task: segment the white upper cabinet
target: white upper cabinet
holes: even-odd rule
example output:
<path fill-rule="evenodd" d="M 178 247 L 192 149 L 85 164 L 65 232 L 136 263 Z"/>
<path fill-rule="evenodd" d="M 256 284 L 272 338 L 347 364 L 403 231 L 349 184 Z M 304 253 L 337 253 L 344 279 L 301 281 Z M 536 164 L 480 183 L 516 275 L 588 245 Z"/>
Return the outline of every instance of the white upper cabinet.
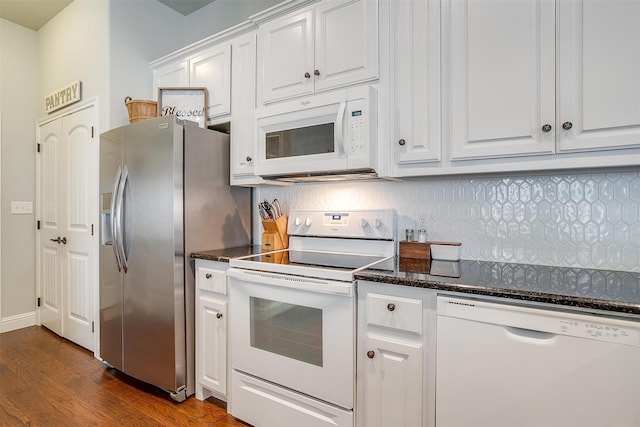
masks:
<path fill-rule="evenodd" d="M 607 150 L 611 156 L 616 149 L 640 147 L 640 2 L 624 0 L 555 1 L 543 0 L 498 1 L 494 0 L 446 0 L 449 18 L 443 23 L 448 47 L 445 52 L 446 82 L 444 92 L 447 99 L 443 106 L 449 139 L 451 160 L 509 157 L 597 150 Z"/>
<path fill-rule="evenodd" d="M 213 118 L 229 114 L 231 110 L 231 84 L 230 80 L 231 70 L 231 43 L 223 43 L 215 46 L 200 50 L 186 58 L 182 58 L 167 62 L 163 61 L 161 65 L 156 66 L 152 64 L 154 79 L 154 98 L 158 93 L 158 88 L 197 87 L 203 87 L 207 89 L 207 118 Z"/>
<path fill-rule="evenodd" d="M 262 178 L 255 176 L 255 148 L 256 128 L 255 123 L 256 89 L 255 81 L 256 69 L 256 32 L 238 37 L 232 41 L 232 94 L 233 100 L 231 112 L 231 135 L 230 159 L 231 185 L 252 185 L 259 184 L 264 182 Z"/>
<path fill-rule="evenodd" d="M 527 0 L 512 1 L 490 0 L 449 0 L 444 2 L 449 8 L 449 21 L 444 23 L 449 44 L 447 70 L 448 83 L 445 88 L 448 99 L 448 129 L 450 141 L 450 155 L 452 160 L 478 158 L 519 156 L 554 153 L 555 97 L 555 9 L 553 1 Z"/>
<path fill-rule="evenodd" d="M 319 3 L 312 8 L 261 24 L 258 31 L 258 94 L 260 103 L 267 103 L 353 84 L 378 78 L 378 0 L 328 0 Z"/>
<path fill-rule="evenodd" d="M 231 43 L 225 43 L 223 44 L 209 48 L 189 60 L 190 71 L 189 74 L 190 79 L 189 82 L 192 87 L 207 87 L 207 117 L 215 117 L 230 113 L 231 97 Z"/>
<path fill-rule="evenodd" d="M 286 17 L 266 23 L 259 28 L 258 36 L 259 50 L 260 54 L 258 76 L 258 85 L 262 90 L 264 102 L 270 102 L 274 100 L 312 93 L 314 89 L 313 71 L 314 67 L 313 20 L 313 11 L 309 11 Z"/>
<path fill-rule="evenodd" d="M 604 150 L 640 146 L 640 2 L 629 0 L 609 0 L 605 1 L 558 1 L 558 103 L 557 122 L 559 140 L 558 148 L 561 153 L 577 150 Z"/>
<path fill-rule="evenodd" d="M 393 136 L 392 143 L 395 160 L 396 176 L 420 174 L 425 163 L 438 167 L 441 159 L 441 118 L 440 39 L 440 1 L 428 0 L 398 1 L 391 3 L 391 80 L 392 100 L 391 119 Z"/>
<path fill-rule="evenodd" d="M 154 70 L 154 96 L 157 96 L 157 92 L 158 88 L 169 87 L 189 87 L 189 64 L 187 60 L 179 60 L 162 66 Z"/>

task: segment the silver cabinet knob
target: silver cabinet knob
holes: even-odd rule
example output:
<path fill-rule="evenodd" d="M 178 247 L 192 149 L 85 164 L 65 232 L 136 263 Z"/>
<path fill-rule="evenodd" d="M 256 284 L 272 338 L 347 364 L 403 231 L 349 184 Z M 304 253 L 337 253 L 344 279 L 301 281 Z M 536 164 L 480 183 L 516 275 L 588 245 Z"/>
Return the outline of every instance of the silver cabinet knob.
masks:
<path fill-rule="evenodd" d="M 321 75 L 320 74 L 319 70 L 315 69 L 314 71 L 314 75 L 317 76 Z"/>
<path fill-rule="evenodd" d="M 396 307 L 395 304 L 391 303 L 390 302 L 387 306 L 388 311 L 394 311 Z"/>
<path fill-rule="evenodd" d="M 546 124 L 542 126 L 542 131 L 546 133 L 551 131 L 552 127 L 550 124 Z"/>
<path fill-rule="evenodd" d="M 223 317 L 223 314 L 221 313 L 217 313 L 216 316 L 217 319 L 219 319 Z"/>
<path fill-rule="evenodd" d="M 210 273 L 206 273 L 205 276 L 206 279 L 210 279 L 212 276 L 212 274 Z"/>
<path fill-rule="evenodd" d="M 252 160 L 253 159 L 249 156 L 247 156 L 246 159 L 247 162 L 251 162 Z"/>
<path fill-rule="evenodd" d="M 398 142 L 398 143 L 400 146 L 404 146 L 406 143 L 405 139 L 400 139 Z"/>
<path fill-rule="evenodd" d="M 371 350 L 367 352 L 367 357 L 371 359 L 374 358 L 375 354 L 375 352 Z"/>
<path fill-rule="evenodd" d="M 572 127 L 572 123 L 570 122 L 565 122 L 562 124 L 562 128 L 565 130 L 570 130 Z"/>
<path fill-rule="evenodd" d="M 307 72 L 305 72 L 304 77 L 308 79 L 312 76 Z"/>

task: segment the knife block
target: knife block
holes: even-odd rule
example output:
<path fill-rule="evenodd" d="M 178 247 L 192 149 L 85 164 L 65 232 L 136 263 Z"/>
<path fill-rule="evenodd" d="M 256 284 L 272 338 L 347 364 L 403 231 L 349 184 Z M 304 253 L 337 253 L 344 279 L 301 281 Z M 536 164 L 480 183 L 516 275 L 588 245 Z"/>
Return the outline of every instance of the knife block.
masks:
<path fill-rule="evenodd" d="M 263 220 L 262 224 L 265 231 L 262 235 L 262 246 L 261 250 L 265 252 L 284 249 L 288 248 L 289 240 L 289 236 L 287 232 L 287 219 L 286 215 L 282 215 L 276 220 Z"/>

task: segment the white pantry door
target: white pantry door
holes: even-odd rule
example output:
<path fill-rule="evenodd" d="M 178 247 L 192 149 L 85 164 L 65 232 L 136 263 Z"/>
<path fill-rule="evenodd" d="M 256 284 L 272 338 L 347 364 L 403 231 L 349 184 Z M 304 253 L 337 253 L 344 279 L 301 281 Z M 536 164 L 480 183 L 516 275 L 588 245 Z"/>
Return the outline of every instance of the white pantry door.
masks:
<path fill-rule="evenodd" d="M 95 350 L 94 338 L 95 304 L 94 292 L 97 288 L 95 234 L 97 162 L 98 143 L 94 123 L 94 106 L 88 107 L 40 126 L 39 193 L 38 197 L 40 218 L 38 273 L 41 300 L 40 313 L 41 324 L 62 336 L 90 350 Z"/>

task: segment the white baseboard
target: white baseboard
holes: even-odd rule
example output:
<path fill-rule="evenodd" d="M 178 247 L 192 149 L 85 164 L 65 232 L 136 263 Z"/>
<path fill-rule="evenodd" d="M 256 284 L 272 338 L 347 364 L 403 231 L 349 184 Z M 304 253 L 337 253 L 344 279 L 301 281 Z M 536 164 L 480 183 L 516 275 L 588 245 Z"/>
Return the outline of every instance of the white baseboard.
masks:
<path fill-rule="evenodd" d="M 0 325 L 0 332 L 7 332 L 27 327 L 36 325 L 36 312 L 24 313 L 4 318 L 2 318 Z"/>

